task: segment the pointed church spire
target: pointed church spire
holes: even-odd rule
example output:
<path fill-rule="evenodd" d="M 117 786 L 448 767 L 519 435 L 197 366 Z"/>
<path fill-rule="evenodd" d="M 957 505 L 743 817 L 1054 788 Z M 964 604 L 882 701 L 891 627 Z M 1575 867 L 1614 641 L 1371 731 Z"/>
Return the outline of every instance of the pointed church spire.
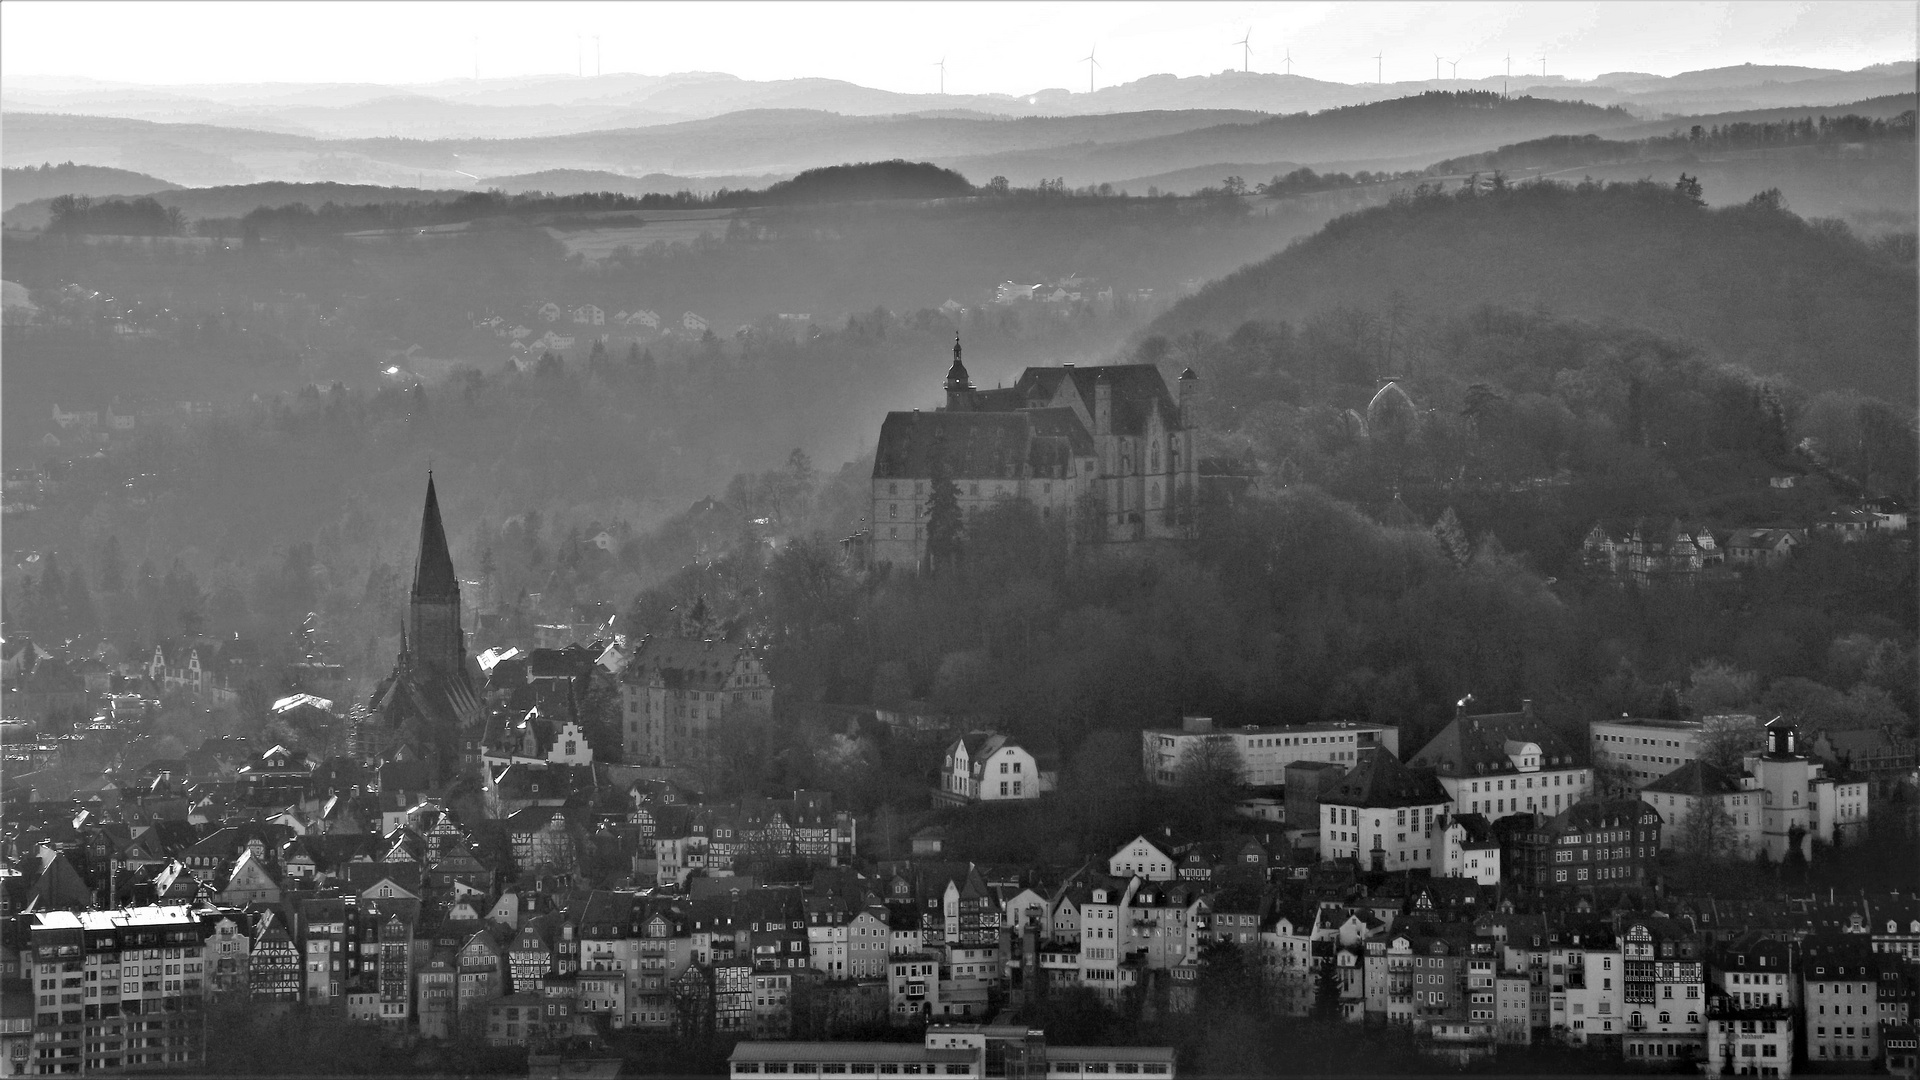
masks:
<path fill-rule="evenodd" d="M 413 599 L 458 600 L 458 582 L 453 569 L 443 526 L 432 474 L 430 469 L 422 522 L 420 543 L 412 592 Z"/>

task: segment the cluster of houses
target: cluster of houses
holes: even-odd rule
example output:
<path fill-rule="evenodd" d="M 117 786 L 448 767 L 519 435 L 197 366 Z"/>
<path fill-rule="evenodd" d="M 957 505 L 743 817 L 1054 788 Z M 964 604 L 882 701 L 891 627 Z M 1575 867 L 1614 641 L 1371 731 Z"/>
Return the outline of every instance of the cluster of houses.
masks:
<path fill-rule="evenodd" d="M 1715 531 L 1703 524 L 1676 520 L 1661 522 L 1640 521 L 1623 528 L 1596 522 L 1581 542 L 1581 560 L 1587 571 L 1646 587 L 1688 586 L 1705 577 L 1741 568 L 1755 569 L 1777 566 L 1792 556 L 1794 550 L 1806 542 L 1810 532 L 1834 535 L 1844 541 L 1854 541 L 1873 535 L 1905 536 L 1909 528 L 1909 510 L 1896 500 L 1879 499 L 1827 513 L 1808 527 L 1760 527 Z"/>
<path fill-rule="evenodd" d="M 1284 830 L 1202 842 L 1157 830 L 1075 866 L 991 866 L 939 858 L 858 860 L 850 824 L 821 793 L 725 806 L 698 804 L 664 781 L 637 781 L 624 790 L 520 790 L 502 811 L 467 821 L 405 761 L 360 773 L 274 746 L 241 768 L 221 819 L 181 815 L 169 763 L 76 800 L 26 805 L 9 814 L 0 924 L 10 1014 L 33 1022 L 4 1032 L 7 1076 L 193 1069 L 220 1032 L 203 1029 L 223 1004 L 327 1011 L 409 1039 L 465 1038 L 540 1049 L 632 1032 L 739 1038 L 732 1073 L 769 1072 L 768 1063 L 926 1061 L 949 1040 L 1013 1039 L 1004 1010 L 1073 987 L 1154 1016 L 1193 1011 L 1211 950 L 1230 945 L 1263 961 L 1275 1013 L 1409 1027 L 1433 1054 L 1466 1061 L 1511 1045 L 1554 1039 L 1646 1065 L 1694 1064 L 1713 1074 L 1786 1075 L 1810 1065 L 1873 1065 L 1913 1076 L 1913 1011 L 1920 998 L 1920 899 L 1897 893 L 1730 906 L 1657 893 L 1639 880 L 1665 829 L 1651 800 L 1585 800 L 1559 815 L 1520 812 L 1496 819 L 1508 873 L 1458 873 L 1455 849 L 1476 850 L 1474 814 L 1452 816 L 1442 790 L 1411 784 L 1386 750 L 1371 748 L 1324 802 L 1321 851 L 1304 853 Z M 1444 852 L 1423 874 L 1378 870 L 1396 829 Z M 823 1042 L 880 1024 L 926 1028 L 923 1044 Z M 1029 1048 L 1045 1062 L 1101 1060 L 1090 1049 Z M 1169 1051 L 1134 1048 L 1113 1059 L 1173 1066 Z M 704 838 L 704 865 L 677 863 L 692 836 Z M 1597 871 L 1573 888 L 1558 870 Z"/>
<path fill-rule="evenodd" d="M 505 341 L 516 358 L 551 351 L 565 353 L 583 335 L 606 344 L 616 332 L 640 342 L 667 337 L 698 341 L 710 330 L 710 319 L 688 310 L 676 318 L 643 308 L 611 312 L 591 302 L 570 308 L 549 300 L 529 309 L 523 322 L 495 314 L 468 317 L 472 328 Z"/>

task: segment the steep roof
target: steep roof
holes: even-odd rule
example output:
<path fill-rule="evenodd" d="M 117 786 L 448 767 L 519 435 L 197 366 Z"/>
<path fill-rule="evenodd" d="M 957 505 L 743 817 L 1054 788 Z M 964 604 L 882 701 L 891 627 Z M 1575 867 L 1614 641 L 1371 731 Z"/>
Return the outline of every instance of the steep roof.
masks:
<path fill-rule="evenodd" d="M 1065 475 L 1071 456 L 1091 454 L 1091 437 L 1070 409 L 909 412 L 889 412 L 880 432 L 873 475 L 876 479 L 922 479 L 932 477 L 935 457 L 942 459 L 950 476 L 956 479 L 1018 479 L 1025 475 L 1045 476 Z"/>
<path fill-rule="evenodd" d="M 1363 752 L 1357 765 L 1320 798 L 1323 803 L 1370 808 L 1395 808 L 1444 804 L 1450 800 L 1446 792 L 1430 771 L 1408 769 L 1386 748 L 1376 747 Z"/>
<path fill-rule="evenodd" d="M 1536 743 L 1541 749 L 1541 769 L 1576 768 L 1579 763 L 1573 743 L 1527 708 L 1519 712 L 1475 715 L 1459 715 L 1407 762 L 1410 766 L 1432 768 L 1438 776 L 1456 778 L 1519 772 L 1506 751 L 1507 741 Z"/>
<path fill-rule="evenodd" d="M 454 572 L 441 518 L 434 482 L 430 471 L 422 521 L 420 542 L 412 593 L 414 599 L 439 600 L 459 600 L 458 581 Z"/>
<path fill-rule="evenodd" d="M 1696 759 L 1688 762 L 1649 784 L 1642 791 L 1646 793 L 1697 796 L 1715 796 L 1738 793 L 1743 790 L 1739 774 Z"/>
<path fill-rule="evenodd" d="M 1085 367 L 1036 367 L 1026 369 L 1014 386 L 1028 400 L 1052 401 L 1065 383 L 1078 395 L 1089 417 L 1093 413 L 1096 400 L 1096 387 L 1104 382 L 1110 389 L 1112 404 L 1111 431 L 1121 435 L 1144 435 L 1151 416 L 1158 410 L 1163 427 L 1170 429 L 1179 429 L 1179 409 L 1158 367 L 1146 364 Z"/>

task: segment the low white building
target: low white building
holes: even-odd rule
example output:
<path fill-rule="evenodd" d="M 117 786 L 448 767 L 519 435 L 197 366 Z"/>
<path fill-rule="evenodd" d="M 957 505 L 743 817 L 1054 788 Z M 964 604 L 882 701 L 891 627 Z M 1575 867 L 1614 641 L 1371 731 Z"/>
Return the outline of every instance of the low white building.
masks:
<path fill-rule="evenodd" d="M 1043 771 L 1036 755 L 1007 736 L 989 732 L 972 732 L 956 740 L 946 748 L 943 758 L 939 794 L 949 802 L 987 802 L 1032 800 L 1053 789 L 1055 776 L 1051 770 Z"/>
<path fill-rule="evenodd" d="M 1483 815 L 1467 814 L 1450 817 L 1441 832 L 1442 857 L 1433 872 L 1438 876 L 1465 878 L 1482 885 L 1498 885 L 1501 874 L 1501 850 L 1488 822 Z"/>
<path fill-rule="evenodd" d="M 1285 785 L 1286 766 L 1298 762 L 1325 762 L 1351 769 L 1367 750 L 1380 746 L 1398 756 L 1399 747 L 1397 726 L 1343 721 L 1302 724 L 1217 728 L 1209 717 L 1188 716 L 1179 728 L 1149 728 L 1142 731 L 1142 755 L 1144 775 L 1151 782 L 1166 787 L 1175 784 L 1183 757 L 1208 741 L 1229 742 L 1245 766 L 1244 782 L 1256 787 Z"/>

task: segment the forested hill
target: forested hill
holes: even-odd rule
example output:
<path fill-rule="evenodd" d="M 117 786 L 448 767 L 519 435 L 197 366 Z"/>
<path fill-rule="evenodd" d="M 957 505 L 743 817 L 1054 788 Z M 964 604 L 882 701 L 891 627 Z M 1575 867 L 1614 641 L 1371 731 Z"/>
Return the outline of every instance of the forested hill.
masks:
<path fill-rule="evenodd" d="M 1811 390 L 1853 389 L 1903 403 L 1914 399 L 1915 273 L 1911 242 L 1867 245 L 1836 223 L 1803 220 L 1762 195 L 1743 205 L 1709 210 L 1669 183 L 1531 183 L 1497 191 L 1442 193 L 1434 187 L 1341 218 L 1282 252 L 1212 283 L 1156 320 L 1153 332 L 1172 338 L 1196 328 L 1226 334 L 1249 320 L 1294 320 L 1339 307 L 1396 311 L 1405 316 L 1445 316 L 1489 303 L 1653 330 L 1763 375 L 1782 375 Z"/>
<path fill-rule="evenodd" d="M 135 196 L 175 189 L 180 186 L 146 174 L 122 169 L 88 165 L 77 165 L 70 161 L 57 165 L 46 163 L 36 167 L 6 168 L 0 178 L 0 201 L 5 209 L 36 200 L 67 194 L 95 197 L 112 195 Z"/>

